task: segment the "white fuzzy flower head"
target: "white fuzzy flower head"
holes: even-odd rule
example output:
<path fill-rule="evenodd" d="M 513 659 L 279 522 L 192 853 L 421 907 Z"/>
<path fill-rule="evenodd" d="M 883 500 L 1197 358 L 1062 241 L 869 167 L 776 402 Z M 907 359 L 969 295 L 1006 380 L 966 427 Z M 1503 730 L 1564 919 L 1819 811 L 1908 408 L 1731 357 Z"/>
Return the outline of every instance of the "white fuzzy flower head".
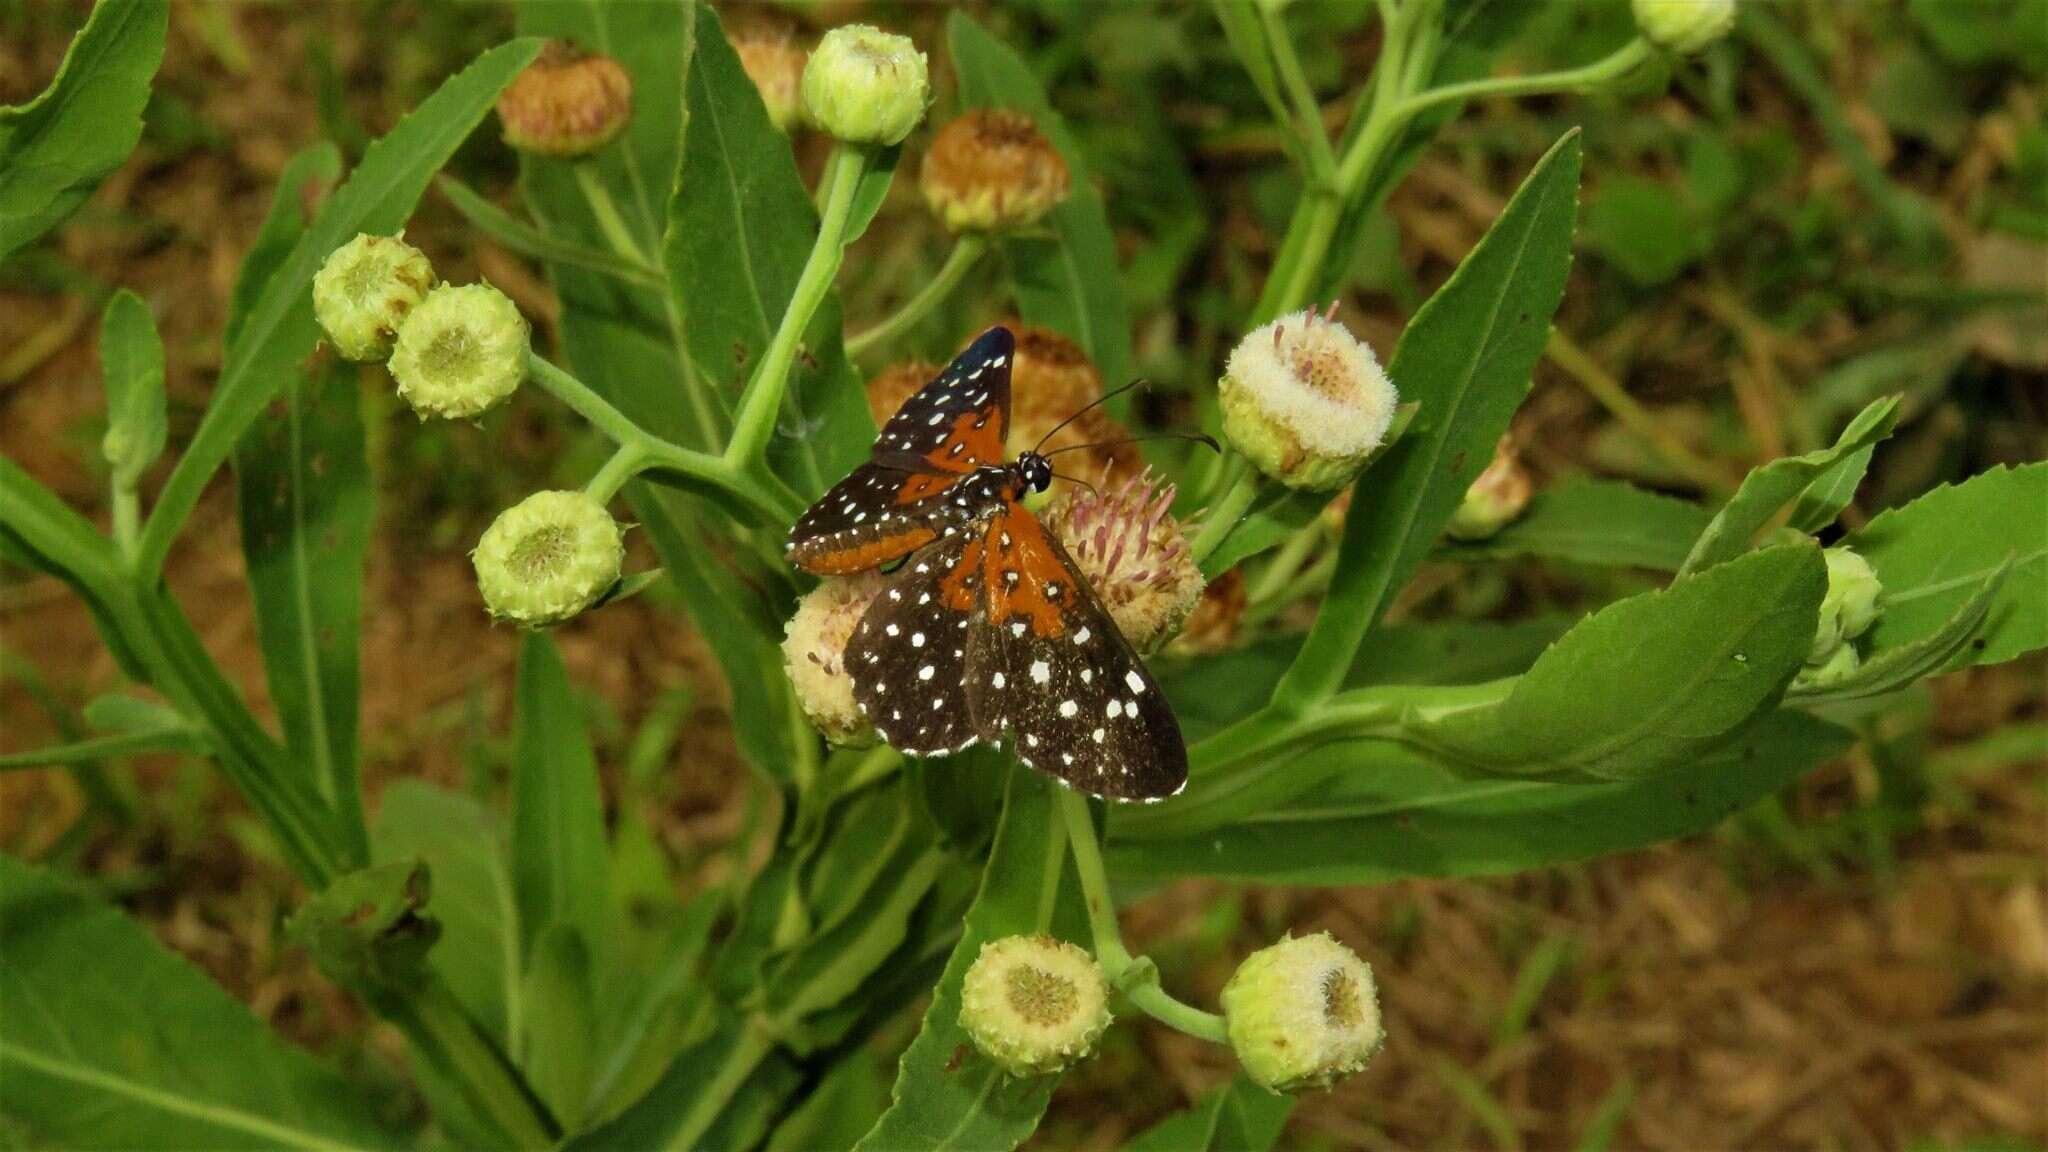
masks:
<path fill-rule="evenodd" d="M 396 344 L 388 366 L 399 393 L 421 418 L 472 418 L 490 409 L 515 392 L 527 372 L 530 326 L 510 299 L 489 284 L 437 287 L 407 314 L 398 330 Z"/>
<path fill-rule="evenodd" d="M 1093 490 L 1072 487 L 1047 509 L 1044 519 L 1049 530 L 1060 540 L 1123 635 L 1138 651 L 1149 651 L 1177 634 L 1202 596 L 1204 581 L 1186 536 L 1170 512 L 1176 492 L 1171 484 L 1158 484 L 1146 473 Z"/>
<path fill-rule="evenodd" d="M 1088 1056 L 1110 1021 L 1107 980 L 1093 956 L 1077 946 L 1049 936 L 1012 936 L 984 943 L 963 981 L 960 1023 L 981 1053 L 1014 1076 L 1035 1076 L 1058 1071 Z"/>
<path fill-rule="evenodd" d="M 1230 356 L 1219 390 L 1228 439 L 1265 474 L 1293 488 L 1323 490 L 1339 487 L 1353 478 L 1384 440 L 1398 404 L 1398 395 L 1370 348 L 1332 318 L 1307 311 L 1287 315 L 1246 335 Z"/>
<path fill-rule="evenodd" d="M 1362 959 L 1327 933 L 1285 939 L 1246 958 L 1220 995 L 1231 1043 L 1248 1077 L 1277 1092 L 1325 1086 L 1364 1067 L 1382 1044 L 1384 1036 L 1373 974 Z"/>
<path fill-rule="evenodd" d="M 805 716 L 834 744 L 845 746 L 871 744 L 875 733 L 855 702 L 852 679 L 844 664 L 845 650 L 859 621 L 886 581 L 880 572 L 867 572 L 851 576 L 828 578 L 804 596 L 787 624 L 782 650 L 788 673 Z"/>
<path fill-rule="evenodd" d="M 484 533 L 472 555 L 480 590 L 491 615 L 532 629 L 565 622 L 595 603 L 619 580 L 624 558 L 623 530 L 600 502 L 580 491 L 542 491 L 500 514 Z"/>
<path fill-rule="evenodd" d="M 806 63 L 802 81 L 803 102 L 810 121 L 836 139 L 851 144 L 890 146 L 900 143 L 922 119 L 931 97 L 926 57 L 909 38 L 866 25 L 854 24 L 833 29 L 824 36 Z"/>
<path fill-rule="evenodd" d="M 1642 37 L 1659 48 L 1677 54 L 1695 53 L 1727 35 L 1736 20 L 1736 0 L 1632 0 L 1633 15 Z"/>
<path fill-rule="evenodd" d="M 312 286 L 315 315 L 338 354 L 350 361 L 365 362 L 382 360 L 390 355 L 397 327 L 433 286 L 435 274 L 427 257 L 400 237 L 360 234 L 331 253 L 314 277 Z"/>

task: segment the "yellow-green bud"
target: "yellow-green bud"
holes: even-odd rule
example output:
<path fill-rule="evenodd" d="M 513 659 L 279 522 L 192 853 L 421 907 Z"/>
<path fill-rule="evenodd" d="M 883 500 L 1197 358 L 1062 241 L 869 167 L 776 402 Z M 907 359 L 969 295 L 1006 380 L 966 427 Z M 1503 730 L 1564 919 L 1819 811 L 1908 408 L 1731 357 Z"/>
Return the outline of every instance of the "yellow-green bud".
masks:
<path fill-rule="evenodd" d="M 1846 547 L 1828 548 L 1823 554 L 1827 569 L 1828 585 L 1820 610 L 1816 633 L 1807 660 L 1809 665 L 1818 665 L 1828 661 L 1835 653 L 1868 630 L 1882 611 L 1877 603 L 1882 587 L 1867 561 Z"/>
<path fill-rule="evenodd" d="M 410 311 L 400 325 L 388 367 L 400 394 L 420 417 L 469 418 L 482 414 L 512 394 L 524 379 L 528 366 L 530 326 L 510 299 L 489 284 L 436 287 Z"/>
<path fill-rule="evenodd" d="M 1632 0 L 1632 9 L 1639 33 L 1656 47 L 1678 54 L 1691 54 L 1726 36 L 1732 28 L 1736 18 L 1736 0 Z"/>
<path fill-rule="evenodd" d="M 434 271 L 426 256 L 399 237 L 360 234 L 331 253 L 313 278 L 313 304 L 318 321 L 339 355 L 350 361 L 366 362 L 385 359 L 391 353 L 396 330 L 414 305 L 426 295 L 434 283 Z"/>
<path fill-rule="evenodd" d="M 1249 1078 L 1277 1092 L 1325 1086 L 1364 1067 L 1383 1042 L 1384 1036 L 1372 969 L 1353 952 L 1326 933 L 1283 940 L 1246 958 L 1220 994 L 1231 1044 Z"/>
<path fill-rule="evenodd" d="M 984 943 L 963 981 L 960 1022 L 981 1054 L 1016 1077 L 1056 1072 L 1088 1056 L 1111 1020 L 1106 977 L 1092 955 L 1072 944 L 1044 935 L 1008 937 Z"/>
<path fill-rule="evenodd" d="M 1502 436 L 1493 459 L 1471 485 L 1447 526 L 1447 534 L 1457 540 L 1474 541 L 1490 538 L 1522 515 L 1533 496 L 1533 483 L 1521 461 L 1510 437 Z"/>
<path fill-rule="evenodd" d="M 1268 476 L 1292 488 L 1319 490 L 1335 489 L 1353 478 L 1384 439 L 1398 404 L 1396 391 L 1369 348 L 1333 319 L 1308 311 L 1287 315 L 1244 336 L 1229 358 L 1219 390 L 1225 430 L 1233 445 Z"/>
<path fill-rule="evenodd" d="M 1804 665 L 1794 678 L 1794 686 L 1801 688 L 1825 688 L 1841 682 L 1851 676 L 1860 668 L 1861 658 L 1853 644 L 1844 642 L 1837 645 L 1829 655 L 1822 660 Z"/>
<path fill-rule="evenodd" d="M 507 87 L 496 103 L 505 141 L 517 150 L 567 159 L 586 155 L 605 146 L 624 131 L 632 119 L 632 77 L 616 60 L 604 55 L 586 53 L 565 42 L 555 41 Z"/>
<path fill-rule="evenodd" d="M 939 128 L 923 161 L 919 184 L 927 205 L 950 231 L 1012 231 L 1036 224 L 1069 194 L 1069 170 L 1063 158 L 1028 115 L 1009 110 L 984 109 L 968 112 Z"/>
<path fill-rule="evenodd" d="M 530 628 L 547 627 L 570 619 L 599 599 L 619 580 L 624 558 L 623 530 L 599 501 L 580 491 L 543 491 L 532 495 L 499 515 L 484 533 L 472 555 L 480 590 L 491 615 Z"/>
<path fill-rule="evenodd" d="M 847 143 L 890 146 L 900 143 L 921 120 L 930 99 L 927 59 L 908 37 L 888 33 L 869 25 L 842 25 L 826 34 L 812 53 L 803 73 L 802 89 L 805 109 L 811 121 L 836 139 Z"/>
<path fill-rule="evenodd" d="M 827 578 L 800 600 L 798 608 L 787 624 L 782 649 L 786 668 L 801 708 L 828 741 L 845 747 L 872 744 L 875 732 L 855 701 L 852 678 L 844 663 L 845 650 L 861 618 L 886 581 L 879 572 L 868 572 L 848 577 Z"/>

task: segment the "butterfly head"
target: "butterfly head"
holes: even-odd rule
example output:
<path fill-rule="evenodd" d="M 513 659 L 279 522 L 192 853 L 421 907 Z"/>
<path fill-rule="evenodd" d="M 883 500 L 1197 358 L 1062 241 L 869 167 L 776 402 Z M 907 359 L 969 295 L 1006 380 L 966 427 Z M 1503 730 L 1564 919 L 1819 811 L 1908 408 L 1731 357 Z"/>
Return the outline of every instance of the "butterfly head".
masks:
<path fill-rule="evenodd" d="M 1015 475 L 1028 491 L 1034 493 L 1045 491 L 1050 485 L 1054 475 L 1051 465 L 1045 456 L 1033 451 L 1022 452 L 1012 467 Z"/>

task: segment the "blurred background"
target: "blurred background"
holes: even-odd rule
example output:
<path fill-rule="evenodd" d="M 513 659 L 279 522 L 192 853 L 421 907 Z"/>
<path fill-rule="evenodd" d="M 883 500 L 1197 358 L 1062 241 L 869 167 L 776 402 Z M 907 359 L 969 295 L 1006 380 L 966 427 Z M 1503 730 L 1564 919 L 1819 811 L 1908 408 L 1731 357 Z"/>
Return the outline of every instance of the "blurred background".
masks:
<path fill-rule="evenodd" d="M 1371 1070 L 1296 1110 L 1286 1147 L 2039 1148 L 2048 1140 L 2048 713 L 2041 656 L 1962 673 L 1907 694 L 1851 754 L 1703 838 L 1510 879 L 1316 891 L 1179 883 L 1133 907 L 1126 922 L 1175 987 L 1208 1001 L 1242 955 L 1284 931 L 1334 930 L 1374 963 L 1392 1036 Z M 1385 353 L 1412 311 L 1478 238 L 1536 156 L 1568 126 L 1583 125 L 1587 152 L 1576 264 L 1552 348 L 1514 430 L 1540 483 L 1587 472 L 1710 500 L 1761 459 L 1817 447 L 1871 397 L 1904 393 L 1902 419 L 1846 523 L 1987 467 L 2042 458 L 2048 427 L 2048 0 L 1790 0 L 1748 6 L 1736 35 L 1650 90 L 1607 98 L 1484 102 L 1456 120 L 1373 221 L 1341 302 L 1343 319 Z M 503 6 L 402 0 L 293 4 L 180 1 L 141 148 L 55 236 L 0 266 L 0 452 L 104 522 L 95 318 L 108 292 L 128 285 L 150 301 L 168 345 L 173 443 L 195 425 L 218 367 L 229 288 L 288 156 L 324 136 L 352 155 L 513 23 Z M 1022 0 L 967 7 L 1029 57 L 1082 140 L 1117 227 L 1140 372 L 1174 393 L 1209 387 L 1257 290 L 1298 186 L 1260 104 L 1202 3 Z M 416 776 L 494 796 L 502 787 L 516 635 L 485 618 L 465 553 L 496 511 L 537 487 L 580 484 L 605 447 L 530 390 L 478 424 L 418 424 L 373 386 L 368 419 L 379 504 L 363 648 L 365 788 Z M 283 944 L 279 923 L 296 901 L 288 869 L 206 764 L 158 756 L 80 774 L 0 773 L 0 850 L 81 869 L 279 1030 L 387 1085 L 393 1110 L 418 1109 L 394 1070 L 404 1046 Z M 744 800 L 715 667 L 661 585 L 557 633 L 597 732 L 626 886 L 715 881 Z M 82 606 L 56 581 L 0 568 L 0 754 L 73 734 L 82 703 L 120 681 Z M 1107 1149 L 1231 1075 L 1230 1055 L 1161 1029 L 1127 1028 L 1062 1087 L 1033 1147 Z M 174 554 L 168 575 L 209 646 L 261 711 L 265 689 L 229 490 L 217 483 Z M 1413 618 L 1579 610 L 1645 585 L 1641 575 L 1516 563 L 1425 568 L 1394 611 Z M 949 242 L 902 179 L 842 277 L 850 328 L 877 320 L 936 271 Z M 448 280 L 488 279 L 515 297 L 547 347 L 556 304 L 539 267 L 483 240 L 432 193 L 407 232 Z M 1371 0 L 1302 0 L 1289 15 L 1334 125 L 1377 51 Z M 1604 55 L 1634 34 L 1626 0 L 1561 0 L 1546 6 L 1500 61 L 1507 72 L 1566 66 Z M 24 101 L 49 81 L 87 4 L 0 0 L 0 104 Z M 729 20 L 789 21 L 800 38 L 855 16 L 909 32 L 931 51 L 946 108 L 940 5 L 835 2 L 719 6 Z M 1002 305 L 986 266 L 901 349 L 941 360 Z M 489 128 L 472 138 L 450 170 L 503 202 L 515 198 L 513 157 Z M 826 142 L 797 140 L 812 173 Z"/>

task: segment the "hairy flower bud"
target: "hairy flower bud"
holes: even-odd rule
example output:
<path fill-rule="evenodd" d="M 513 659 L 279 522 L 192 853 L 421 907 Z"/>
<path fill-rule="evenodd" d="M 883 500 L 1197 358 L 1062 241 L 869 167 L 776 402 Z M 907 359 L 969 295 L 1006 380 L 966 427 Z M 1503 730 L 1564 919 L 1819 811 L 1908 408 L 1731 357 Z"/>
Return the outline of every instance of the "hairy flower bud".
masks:
<path fill-rule="evenodd" d="M 1139 651 L 1148 651 L 1165 642 L 1182 627 L 1200 599 L 1205 583 L 1182 529 L 1169 512 L 1175 495 L 1173 485 L 1156 485 L 1147 473 L 1095 490 L 1072 488 L 1046 509 L 1045 525 L 1061 542 L 1125 638 Z"/>
<path fill-rule="evenodd" d="M 890 146 L 900 143 L 922 119 L 930 97 L 927 58 L 908 37 L 885 32 L 872 26 L 855 24 L 836 28 L 826 34 L 811 55 L 803 72 L 802 91 L 805 109 L 811 121 L 834 138 L 847 143 Z"/>
<path fill-rule="evenodd" d="M 791 24 L 776 17 L 751 10 L 735 14 L 727 29 L 728 38 L 744 70 L 758 91 L 772 123 L 780 131 L 787 133 L 800 122 L 802 111 L 801 83 L 808 56 L 806 50 L 798 43 Z"/>
<path fill-rule="evenodd" d="M 1088 1056 L 1111 1020 L 1106 977 L 1091 954 L 1072 944 L 1043 935 L 1008 937 L 984 943 L 963 980 L 960 1022 L 981 1054 L 1017 1077 L 1056 1072 Z"/>
<path fill-rule="evenodd" d="M 1371 967 L 1325 932 L 1305 937 L 1290 937 L 1257 952 L 1243 962 L 1220 994 L 1231 1044 L 1249 1078 L 1278 1092 L 1326 1086 L 1364 1067 L 1383 1042 L 1384 1035 Z"/>
<path fill-rule="evenodd" d="M 471 418 L 491 409 L 518 388 L 528 369 L 530 326 L 510 299 L 489 284 L 436 287 L 410 311 L 400 325 L 388 367 L 400 394 L 420 417 Z"/>
<path fill-rule="evenodd" d="M 880 572 L 866 572 L 852 576 L 828 578 L 804 596 L 786 626 L 782 649 L 786 667 L 799 703 L 808 718 L 830 742 L 840 745 L 871 744 L 874 732 L 855 701 L 852 678 L 844 666 L 844 654 L 856 626 L 886 581 Z"/>
<path fill-rule="evenodd" d="M 1493 459 L 1470 486 L 1447 526 L 1447 534 L 1457 540 L 1474 541 L 1490 538 L 1522 515 L 1532 498 L 1533 484 L 1510 437 L 1504 435 L 1498 443 Z"/>
<path fill-rule="evenodd" d="M 633 83 L 630 74 L 612 57 L 584 52 L 563 41 L 553 41 L 504 91 L 496 104 L 506 143 L 521 151 L 562 158 L 585 156 L 607 145 L 625 130 L 632 116 Z"/>
<path fill-rule="evenodd" d="M 313 278 L 313 304 L 318 321 L 339 355 L 350 361 L 366 362 L 385 359 L 391 353 L 396 330 L 413 306 L 423 298 L 434 283 L 434 271 L 426 256 L 399 237 L 360 234 L 331 253 Z"/>
<path fill-rule="evenodd" d="M 1881 586 L 1868 562 L 1846 546 L 1824 550 L 1828 581 L 1815 635 L 1807 660 L 1808 665 L 1819 665 L 1829 661 L 1835 653 L 1868 630 L 1881 612 L 1878 602 Z"/>
<path fill-rule="evenodd" d="M 1015 231 L 1037 223 L 1069 194 L 1069 170 L 1063 158 L 1028 115 L 1003 109 L 980 109 L 966 113 L 942 126 L 934 137 L 922 165 L 919 184 L 927 205 L 949 231 Z"/>
<path fill-rule="evenodd" d="M 1736 20 L 1736 0 L 1631 0 L 1634 18 L 1642 37 L 1659 48 L 1678 54 L 1691 54 L 1726 36 Z"/>
<path fill-rule="evenodd" d="M 1369 347 L 1332 319 L 1305 311 L 1285 316 L 1246 335 L 1230 356 L 1219 388 L 1226 435 L 1264 474 L 1292 488 L 1332 490 L 1353 478 L 1384 439 L 1399 401 L 1396 392 Z"/>
<path fill-rule="evenodd" d="M 492 616 L 531 628 L 547 627 L 570 619 L 598 600 L 619 580 L 624 558 L 623 530 L 599 501 L 580 491 L 543 491 L 532 495 L 499 515 L 485 531 L 472 555 L 480 590 Z"/>

